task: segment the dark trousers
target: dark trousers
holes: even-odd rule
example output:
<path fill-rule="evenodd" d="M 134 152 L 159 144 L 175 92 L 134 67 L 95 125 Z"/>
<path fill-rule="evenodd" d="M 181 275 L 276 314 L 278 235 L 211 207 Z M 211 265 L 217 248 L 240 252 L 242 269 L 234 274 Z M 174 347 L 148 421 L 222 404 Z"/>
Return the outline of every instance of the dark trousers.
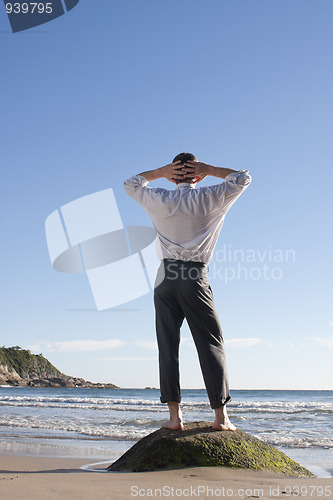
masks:
<path fill-rule="evenodd" d="M 156 330 L 159 353 L 159 366 L 161 399 L 162 404 L 169 401 L 181 402 L 179 375 L 179 354 L 180 330 L 184 317 L 188 322 L 198 354 L 200 364 L 210 404 L 213 409 L 220 407 L 230 400 L 228 378 L 226 367 L 223 336 L 211 289 L 208 280 L 208 265 L 203 263 L 164 259 L 160 266 L 155 283 L 154 298 L 156 317 Z"/>

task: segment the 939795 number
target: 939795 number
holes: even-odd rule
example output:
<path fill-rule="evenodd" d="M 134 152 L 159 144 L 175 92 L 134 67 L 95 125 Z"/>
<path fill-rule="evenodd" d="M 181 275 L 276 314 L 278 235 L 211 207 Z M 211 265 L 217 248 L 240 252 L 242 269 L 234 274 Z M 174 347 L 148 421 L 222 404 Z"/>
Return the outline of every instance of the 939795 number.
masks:
<path fill-rule="evenodd" d="M 25 14 L 30 13 L 37 13 L 41 14 L 46 12 L 47 14 L 52 13 L 52 2 L 45 3 L 31 2 L 25 2 L 21 4 L 17 2 L 12 3 L 8 2 L 5 4 L 7 14 L 17 14 L 21 13 Z"/>
<path fill-rule="evenodd" d="M 302 485 L 300 486 L 295 485 L 291 486 L 286 486 L 283 492 L 287 497 L 292 496 L 293 498 L 298 497 L 302 497 L 318 499 L 319 498 L 331 497 L 332 491 L 331 486 L 325 485 Z"/>

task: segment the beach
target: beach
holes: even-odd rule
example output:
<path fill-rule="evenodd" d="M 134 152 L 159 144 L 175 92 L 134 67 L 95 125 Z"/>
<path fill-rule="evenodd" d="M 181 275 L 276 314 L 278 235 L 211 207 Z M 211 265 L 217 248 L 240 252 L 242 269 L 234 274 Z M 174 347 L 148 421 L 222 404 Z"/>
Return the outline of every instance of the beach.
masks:
<path fill-rule="evenodd" d="M 309 469 L 316 477 L 312 479 L 295 479 L 268 472 L 214 467 L 138 473 L 105 472 L 106 467 L 115 461 L 137 441 L 160 427 L 167 418 L 167 407 L 159 402 L 159 391 L 154 389 L 47 389 L 12 387 L 1 387 L 0 392 L 0 499 L 81 499 L 110 498 L 114 499 L 145 498 L 296 498 L 333 498 L 333 431 L 332 426 L 333 404 L 333 391 L 232 391 L 232 401 L 229 405 L 230 418 L 237 427 L 275 446 L 303 466 Z M 212 413 L 204 390 L 183 390 L 183 415 L 185 421 L 210 421 Z"/>
<path fill-rule="evenodd" d="M 297 479 L 266 472 L 223 468 L 190 468 L 165 471 L 137 473 L 119 473 L 102 471 L 107 464 L 90 464 L 90 469 L 99 468 L 101 472 L 89 470 L 89 464 L 83 459 L 17 456 L 2 454 L 0 460 L 1 499 L 23 498 L 28 500 L 83 499 L 90 500 L 101 498 L 120 500 L 132 498 L 201 498 L 257 498 L 264 499 L 298 497 L 308 499 L 333 498 L 333 479 L 317 478 Z"/>

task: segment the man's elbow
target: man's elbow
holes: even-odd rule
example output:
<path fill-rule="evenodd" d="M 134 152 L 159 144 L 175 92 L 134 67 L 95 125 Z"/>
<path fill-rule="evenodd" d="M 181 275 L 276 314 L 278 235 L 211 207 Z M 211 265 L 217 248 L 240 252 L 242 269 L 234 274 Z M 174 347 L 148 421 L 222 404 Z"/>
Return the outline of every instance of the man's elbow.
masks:
<path fill-rule="evenodd" d="M 238 175 L 237 182 L 238 185 L 244 187 L 244 188 L 249 186 L 251 184 L 252 180 L 252 179 L 251 175 L 247 172 L 245 173 L 241 173 Z"/>
<path fill-rule="evenodd" d="M 133 180 L 132 178 L 128 178 L 130 179 L 126 179 L 123 183 L 124 190 L 127 191 L 127 192 L 135 190 L 136 186 L 137 188 L 137 183 L 133 182 Z"/>

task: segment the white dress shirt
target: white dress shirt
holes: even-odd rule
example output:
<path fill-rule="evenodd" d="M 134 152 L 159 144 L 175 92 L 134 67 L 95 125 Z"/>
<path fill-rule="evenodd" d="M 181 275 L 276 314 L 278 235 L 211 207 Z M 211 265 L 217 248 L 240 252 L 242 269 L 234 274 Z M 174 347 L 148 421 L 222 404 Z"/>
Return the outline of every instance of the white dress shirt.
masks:
<path fill-rule="evenodd" d="M 160 259 L 174 259 L 186 261 L 196 261 L 209 263 L 227 212 L 236 200 L 250 184 L 251 180 L 248 170 L 241 170 L 230 174 L 226 177 L 224 182 L 215 185 L 196 188 L 196 184 L 181 183 L 173 190 L 147 187 L 148 181 L 145 177 L 138 175 L 133 176 L 124 182 L 124 187 L 128 195 L 138 202 L 148 213 L 157 232 L 157 254 Z"/>

